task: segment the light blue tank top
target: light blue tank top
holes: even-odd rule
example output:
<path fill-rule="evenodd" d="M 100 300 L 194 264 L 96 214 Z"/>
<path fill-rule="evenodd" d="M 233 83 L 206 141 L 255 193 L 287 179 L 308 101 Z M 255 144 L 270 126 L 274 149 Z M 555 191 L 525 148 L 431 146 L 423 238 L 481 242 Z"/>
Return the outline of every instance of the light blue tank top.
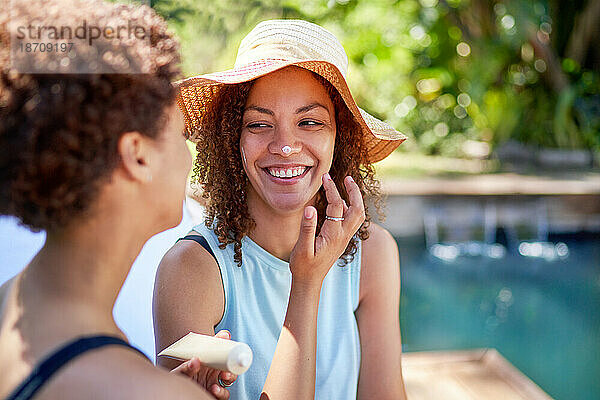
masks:
<path fill-rule="evenodd" d="M 220 269 L 225 295 L 225 308 L 223 318 L 215 328 L 215 332 L 226 328 L 231 332 L 233 340 L 245 342 L 252 348 L 254 356 L 253 363 L 249 370 L 238 378 L 230 390 L 232 400 L 258 400 L 268 373 L 285 317 L 291 285 L 291 275 L 288 263 L 275 257 L 246 236 L 242 240 L 242 268 L 238 267 L 234 260 L 233 244 L 228 245 L 225 250 L 219 249 L 217 235 L 202 224 L 193 229 L 204 236 L 215 254 Z M 315 400 L 347 400 L 356 398 L 360 361 L 360 344 L 357 324 L 354 313 L 358 305 L 361 256 L 360 242 L 352 262 L 341 268 L 336 261 L 323 281 L 318 314 Z"/>

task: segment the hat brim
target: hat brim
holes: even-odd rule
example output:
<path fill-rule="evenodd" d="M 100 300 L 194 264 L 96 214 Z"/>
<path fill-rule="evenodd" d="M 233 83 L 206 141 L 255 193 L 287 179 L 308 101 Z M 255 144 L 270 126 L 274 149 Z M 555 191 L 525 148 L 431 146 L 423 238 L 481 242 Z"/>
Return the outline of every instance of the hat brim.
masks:
<path fill-rule="evenodd" d="M 406 136 L 386 123 L 374 117 L 358 107 L 353 98 L 343 76 L 336 66 L 326 61 L 296 61 L 272 59 L 265 59 L 257 62 L 225 71 L 191 77 L 179 81 L 174 84 L 179 90 L 177 102 L 184 116 L 186 126 L 190 140 L 194 141 L 194 135 L 200 128 L 204 111 L 221 85 L 230 84 L 237 84 L 255 79 L 288 66 L 297 66 L 313 72 L 328 80 L 339 92 L 346 105 L 362 128 L 364 140 L 368 150 L 369 163 L 373 163 L 382 160 L 397 148 L 402 142 L 406 140 Z"/>

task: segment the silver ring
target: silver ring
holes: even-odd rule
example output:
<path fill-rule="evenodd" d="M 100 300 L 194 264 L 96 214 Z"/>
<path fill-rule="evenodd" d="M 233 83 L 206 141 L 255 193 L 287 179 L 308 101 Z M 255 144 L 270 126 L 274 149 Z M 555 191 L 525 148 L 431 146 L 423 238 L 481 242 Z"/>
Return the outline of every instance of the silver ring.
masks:
<path fill-rule="evenodd" d="M 335 217 L 327 216 L 326 214 L 325 218 L 328 220 L 335 221 L 344 221 L 344 217 Z"/>
<path fill-rule="evenodd" d="M 286 145 L 287 146 L 283 146 L 281 149 L 284 154 L 289 154 L 292 150 L 292 148 L 290 146 Z"/>
<path fill-rule="evenodd" d="M 225 388 L 229 387 L 233 385 L 233 382 L 229 383 L 225 383 L 220 377 L 219 375 L 218 378 L 218 383 L 221 387 Z"/>

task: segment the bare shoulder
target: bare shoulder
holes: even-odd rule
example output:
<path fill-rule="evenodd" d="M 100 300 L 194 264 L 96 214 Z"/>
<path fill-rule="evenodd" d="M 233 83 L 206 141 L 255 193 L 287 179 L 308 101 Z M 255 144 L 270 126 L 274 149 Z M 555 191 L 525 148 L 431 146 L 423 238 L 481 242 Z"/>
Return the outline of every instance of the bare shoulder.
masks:
<path fill-rule="evenodd" d="M 369 238 L 362 242 L 360 289 L 360 303 L 368 295 L 374 293 L 380 293 L 392 291 L 398 286 L 400 277 L 398 248 L 394 237 L 384 228 L 377 224 L 371 223 L 368 229 L 369 233 Z"/>
<path fill-rule="evenodd" d="M 159 271 L 163 273 L 200 273 L 204 270 L 212 267 L 217 266 L 215 259 L 206 249 L 193 240 L 180 240 L 173 245 L 164 255 L 159 267 Z M 198 234 L 194 231 L 191 231 L 190 234 Z M 198 268 L 198 266 L 203 267 L 205 268 Z"/>
<path fill-rule="evenodd" d="M 371 261 L 378 261 L 384 258 L 386 258 L 398 253 L 397 245 L 395 239 L 386 229 L 379 225 L 374 223 L 371 223 L 368 228 L 369 236 L 362 244 L 362 264 L 363 268 L 367 264 L 371 263 Z"/>
<path fill-rule="evenodd" d="M 173 245 L 173 247 L 167 251 L 160 263 L 157 272 L 156 280 L 155 295 L 162 293 L 164 289 L 168 292 L 176 291 L 182 295 L 191 294 L 199 289 L 216 294 L 222 291 L 222 283 L 217 263 L 213 256 L 199 244 L 191 240 L 181 240 Z"/>
<path fill-rule="evenodd" d="M 40 399 L 60 398 L 65 400 L 85 398 L 110 399 L 162 399 L 166 398 L 189 399 L 211 399 L 208 394 L 190 380 L 170 373 L 166 370 L 155 366 L 139 354 L 127 348 L 114 346 L 84 354 L 71 362 L 67 367 L 60 371 L 40 394 Z"/>
<path fill-rule="evenodd" d="M 152 399 L 150 398 L 163 399 L 173 398 L 180 399 L 194 399 L 201 400 L 213 398 L 204 389 L 190 379 L 181 375 L 170 373 L 167 369 L 156 366 L 138 356 L 138 360 L 131 360 L 131 362 L 136 364 L 134 376 L 139 376 L 139 380 L 126 375 L 129 371 L 121 371 L 125 381 L 137 386 L 133 391 L 137 396 L 133 398 L 146 399 Z M 135 357 L 139 355 L 125 349 L 120 349 L 123 356 Z M 130 371 L 134 368 L 127 368 Z M 139 384 L 144 381 L 143 385 Z"/>

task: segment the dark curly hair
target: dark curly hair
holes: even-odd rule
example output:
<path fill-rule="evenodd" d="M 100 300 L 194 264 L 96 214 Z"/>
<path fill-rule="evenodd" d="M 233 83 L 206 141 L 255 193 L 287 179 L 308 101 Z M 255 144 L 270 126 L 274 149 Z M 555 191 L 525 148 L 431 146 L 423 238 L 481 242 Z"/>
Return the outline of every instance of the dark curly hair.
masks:
<path fill-rule="evenodd" d="M 60 7 L 61 24 L 66 20 L 75 24 L 84 19 L 90 24 L 108 24 L 129 19 L 151 29 L 149 42 L 129 41 L 110 48 L 113 54 L 133 55 L 146 72 L 137 74 L 25 74 L 9 68 L 10 33 L 8 29 L 8 9 L 0 12 L 0 128 L 0 214 L 17 216 L 24 225 L 36 231 L 42 229 L 53 231 L 62 229 L 85 213 L 94 201 L 102 184 L 108 180 L 120 160 L 117 149 L 119 139 L 124 132 L 137 131 L 154 139 L 164 128 L 168 108 L 174 104 L 176 93 L 171 81 L 180 76 L 178 43 L 167 31 L 166 23 L 148 7 L 139 7 L 94 1 L 90 8 L 78 6 L 76 0 L 62 1 L 13 2 L 10 16 L 12 21 L 47 20 L 48 9 Z"/>
<path fill-rule="evenodd" d="M 223 86 L 216 90 L 203 118 L 204 123 L 195 137 L 199 138 L 196 147 L 198 152 L 194 165 L 192 179 L 203 188 L 202 196 L 206 201 L 206 226 L 215 230 L 223 250 L 230 243 L 234 244 L 234 259 L 241 268 L 241 239 L 254 228 L 255 224 L 248 212 L 246 190 L 250 183 L 244 171 L 240 155 L 240 141 L 243 112 L 253 81 L 243 83 Z M 313 76 L 325 87 L 333 103 L 336 117 L 336 134 L 335 147 L 330 175 L 338 188 L 343 188 L 343 179 L 349 175 L 355 180 L 363 196 L 372 201 L 381 217 L 381 195 L 379 183 L 375 178 L 374 168 L 368 161 L 368 155 L 361 128 L 349 110 L 335 87 L 323 77 L 312 72 Z M 368 238 L 368 227 L 371 220 L 366 201 L 365 204 L 366 220 L 349 243 L 340 260 L 341 266 L 351 262 L 357 249 L 358 238 L 364 240 Z M 316 207 L 318 214 L 317 232 L 325 221 L 325 211 L 327 203 L 324 189 L 321 187 L 317 195 Z M 348 202 L 346 190 L 340 190 L 342 197 Z"/>

